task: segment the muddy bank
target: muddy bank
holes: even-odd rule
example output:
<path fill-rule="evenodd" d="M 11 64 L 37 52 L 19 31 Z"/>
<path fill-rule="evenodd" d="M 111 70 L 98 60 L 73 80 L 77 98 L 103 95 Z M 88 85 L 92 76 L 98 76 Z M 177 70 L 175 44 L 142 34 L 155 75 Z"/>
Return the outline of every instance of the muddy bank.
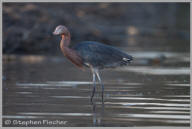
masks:
<path fill-rule="evenodd" d="M 19 54 L 42 54 L 57 55 L 61 54 L 59 50 L 59 38 L 52 35 L 52 32 L 57 25 L 62 24 L 68 26 L 72 34 L 72 39 L 73 43 L 84 40 L 96 40 L 104 43 L 124 47 L 128 47 L 129 51 L 140 50 L 146 50 L 179 51 L 189 51 L 189 4 L 183 3 L 174 3 L 170 4 L 166 3 L 157 4 L 149 3 L 107 3 L 3 3 L 3 53 L 10 54 L 10 53 Z"/>

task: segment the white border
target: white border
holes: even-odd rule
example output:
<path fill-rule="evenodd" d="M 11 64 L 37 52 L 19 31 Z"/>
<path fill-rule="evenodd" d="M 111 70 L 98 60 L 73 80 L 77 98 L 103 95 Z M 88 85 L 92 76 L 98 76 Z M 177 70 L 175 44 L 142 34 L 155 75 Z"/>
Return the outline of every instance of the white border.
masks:
<path fill-rule="evenodd" d="M 0 73 L 1 81 L 0 81 L 2 87 L 2 85 L 2 3 L 5 2 L 167 2 L 190 2 L 190 36 L 190 57 L 192 57 L 192 48 L 191 44 L 192 44 L 191 38 L 192 30 L 191 22 L 192 14 L 192 0 L 53 0 L 55 1 L 51 0 L 1 0 L 0 7 L 0 19 L 1 17 L 0 26 L 0 45 L 1 50 L 0 56 L 1 60 L 0 65 Z M 188 128 L 190 129 L 192 125 L 192 118 L 191 120 L 190 127 L 133 127 L 138 129 L 149 128 L 154 129 L 171 128 L 179 128 L 183 129 L 184 128 Z M 1 106 L 0 104 L 1 114 L 0 123 L 2 128 L 21 128 L 19 127 L 2 127 L 2 88 L 1 86 L 0 95 L 1 93 L 1 100 L 0 98 Z M 90 127 L 64 127 L 65 128 L 92 128 Z M 191 59 L 190 62 L 190 71 L 192 74 L 192 68 Z M 131 127 L 115 127 L 118 128 L 133 128 Z M 192 78 L 190 75 L 190 84 L 192 84 Z M 190 95 L 192 95 L 192 88 L 190 88 Z M 113 127 L 105 127 L 105 129 L 111 128 Z M 41 127 L 32 127 L 35 128 L 43 128 Z M 49 127 L 42 127 L 45 128 L 51 128 Z M 52 128 L 56 128 L 58 127 L 50 127 Z M 27 127 L 21 127 L 24 128 L 29 128 Z M 192 108 L 192 104 L 191 102 L 191 106 Z M 63 127 L 59 127 L 59 128 L 63 128 Z M 192 110 L 191 113 L 192 115 Z M 104 127 L 99 127 L 102 128 Z"/>

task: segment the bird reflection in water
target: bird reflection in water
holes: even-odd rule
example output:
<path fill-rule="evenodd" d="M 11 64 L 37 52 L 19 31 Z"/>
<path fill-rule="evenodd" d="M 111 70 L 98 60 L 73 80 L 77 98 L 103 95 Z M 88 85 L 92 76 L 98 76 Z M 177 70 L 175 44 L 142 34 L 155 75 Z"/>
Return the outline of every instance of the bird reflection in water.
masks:
<path fill-rule="evenodd" d="M 100 104 L 93 101 L 91 102 L 93 113 L 93 126 L 102 126 L 102 119 L 104 115 L 104 102 L 103 100 L 101 104 Z M 97 106 L 101 106 L 101 111 L 100 109 L 99 111 L 100 108 Z"/>

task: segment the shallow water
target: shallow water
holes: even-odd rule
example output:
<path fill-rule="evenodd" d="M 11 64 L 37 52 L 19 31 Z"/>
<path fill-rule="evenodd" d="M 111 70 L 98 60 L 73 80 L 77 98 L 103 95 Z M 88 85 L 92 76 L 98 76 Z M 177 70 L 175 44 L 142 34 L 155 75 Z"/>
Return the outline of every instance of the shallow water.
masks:
<path fill-rule="evenodd" d="M 90 96 L 92 88 L 92 76 L 89 70 L 82 71 L 78 69 L 63 57 L 39 56 L 30 55 L 26 56 L 4 55 L 3 58 L 3 126 L 79 126 L 77 127 L 86 126 L 129 126 L 190 126 L 190 84 L 189 57 L 189 53 L 148 52 L 129 53 L 134 56 L 134 62 L 127 67 L 112 69 L 108 69 L 101 72 L 102 79 L 105 87 L 104 104 L 101 103 L 101 88 L 99 84 L 97 84 L 96 93 L 93 104 L 90 101 Z M 163 54 L 163 58 L 161 59 L 162 54 Z"/>

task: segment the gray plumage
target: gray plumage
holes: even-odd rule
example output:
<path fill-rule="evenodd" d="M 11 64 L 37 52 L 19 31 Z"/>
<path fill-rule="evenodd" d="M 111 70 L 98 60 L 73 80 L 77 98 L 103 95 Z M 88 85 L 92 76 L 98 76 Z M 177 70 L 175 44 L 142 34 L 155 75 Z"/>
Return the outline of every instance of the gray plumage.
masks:
<path fill-rule="evenodd" d="M 91 65 L 92 66 L 95 68 L 103 69 L 104 68 L 115 67 L 119 66 L 126 65 L 133 59 L 133 57 L 122 51 L 114 47 L 103 44 L 98 42 L 92 41 L 84 41 L 77 44 L 78 45 L 73 46 L 73 48 L 79 55 L 83 61 L 85 66 Z"/>

